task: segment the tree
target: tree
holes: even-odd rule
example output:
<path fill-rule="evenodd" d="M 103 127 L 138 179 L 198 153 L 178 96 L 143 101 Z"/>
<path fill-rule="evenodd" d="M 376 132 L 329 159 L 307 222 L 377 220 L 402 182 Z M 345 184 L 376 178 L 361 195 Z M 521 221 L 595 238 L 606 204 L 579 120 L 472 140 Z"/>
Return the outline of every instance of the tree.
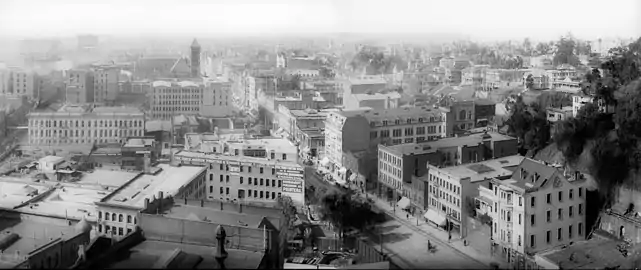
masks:
<path fill-rule="evenodd" d="M 525 55 L 531 56 L 532 52 L 532 46 L 531 42 L 529 38 L 525 38 L 522 45 L 524 52 Z"/>
<path fill-rule="evenodd" d="M 555 65 L 568 64 L 573 66 L 577 66 L 581 63 L 578 58 L 575 54 L 576 47 L 576 43 L 572 37 L 568 36 L 569 37 L 562 37 L 556 44 L 557 49 L 553 59 L 553 64 Z"/>
<path fill-rule="evenodd" d="M 528 90 L 532 90 L 534 85 L 534 81 L 533 76 L 534 75 L 530 74 L 526 77 L 526 87 Z"/>
<path fill-rule="evenodd" d="M 330 78 L 330 79 L 335 77 L 335 72 L 331 68 L 325 67 L 321 67 L 319 70 L 320 76 L 326 78 Z"/>
<path fill-rule="evenodd" d="M 376 220 L 376 214 L 372 210 L 370 204 L 358 197 L 350 191 L 344 193 L 334 192 L 326 193 L 320 200 L 320 213 L 323 220 L 330 222 L 340 230 L 339 235 L 342 239 L 345 229 L 350 228 L 354 228 L 362 230 L 372 223 Z"/>
<path fill-rule="evenodd" d="M 521 97 L 517 97 L 517 99 L 513 106 L 511 117 L 506 122 L 509 126 L 509 132 L 513 134 L 518 138 L 522 148 L 535 151 L 540 149 L 546 145 L 550 138 L 549 130 L 550 128 L 546 118 L 545 110 L 536 103 L 529 106 L 524 103 Z"/>
<path fill-rule="evenodd" d="M 551 46 L 547 43 L 538 43 L 536 46 L 536 51 L 539 55 L 543 55 L 548 54 L 551 52 Z"/>

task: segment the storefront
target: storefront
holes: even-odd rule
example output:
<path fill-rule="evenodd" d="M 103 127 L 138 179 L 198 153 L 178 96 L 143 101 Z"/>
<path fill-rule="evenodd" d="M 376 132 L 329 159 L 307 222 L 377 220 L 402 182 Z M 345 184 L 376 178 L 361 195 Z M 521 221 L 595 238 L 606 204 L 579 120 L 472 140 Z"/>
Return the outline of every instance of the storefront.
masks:
<path fill-rule="evenodd" d="M 447 220 L 446 216 L 434 210 L 435 209 L 428 208 L 424 215 L 425 220 L 434 224 L 439 227 L 444 228 L 447 226 Z"/>

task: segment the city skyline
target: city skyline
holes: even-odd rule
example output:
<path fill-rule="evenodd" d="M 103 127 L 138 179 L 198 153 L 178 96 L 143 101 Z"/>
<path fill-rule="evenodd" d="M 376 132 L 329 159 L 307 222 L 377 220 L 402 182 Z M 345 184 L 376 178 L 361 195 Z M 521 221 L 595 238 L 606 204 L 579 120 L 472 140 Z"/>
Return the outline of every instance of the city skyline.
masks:
<path fill-rule="evenodd" d="M 88 33 L 102 35 L 188 35 L 201 36 L 218 34 L 223 35 L 276 35 L 298 33 L 320 34 L 325 33 L 355 33 L 372 34 L 379 33 L 420 34 L 449 33 L 463 35 L 475 40 L 518 39 L 528 37 L 534 40 L 551 40 L 570 32 L 578 38 L 589 39 L 639 36 L 641 32 L 641 3 L 633 0 L 616 0 L 611 7 L 618 7 L 616 13 L 604 13 L 601 3 L 594 0 L 582 1 L 573 0 L 563 1 L 542 0 L 528 7 L 529 2 L 520 2 L 501 0 L 475 1 L 462 0 L 446 1 L 431 1 L 399 0 L 391 2 L 379 0 L 346 0 L 311 1 L 277 0 L 266 3 L 254 0 L 224 1 L 211 2 L 194 0 L 179 5 L 171 1 L 128 1 L 115 0 L 108 3 L 93 1 L 63 0 L 59 1 L 26 0 L 22 1 L 8 0 L 0 3 L 0 36 L 62 36 Z"/>

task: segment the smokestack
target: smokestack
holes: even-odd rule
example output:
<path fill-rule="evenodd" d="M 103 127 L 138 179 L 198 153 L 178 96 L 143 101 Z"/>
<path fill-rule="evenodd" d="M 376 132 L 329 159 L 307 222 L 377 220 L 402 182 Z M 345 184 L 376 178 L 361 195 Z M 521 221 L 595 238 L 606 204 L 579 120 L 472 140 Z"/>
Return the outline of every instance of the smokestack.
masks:
<path fill-rule="evenodd" d="M 217 248 L 214 256 L 216 260 L 220 266 L 221 269 L 226 269 L 224 262 L 228 255 L 228 254 L 225 249 L 226 233 L 223 227 L 219 225 L 218 226 L 216 230 Z"/>

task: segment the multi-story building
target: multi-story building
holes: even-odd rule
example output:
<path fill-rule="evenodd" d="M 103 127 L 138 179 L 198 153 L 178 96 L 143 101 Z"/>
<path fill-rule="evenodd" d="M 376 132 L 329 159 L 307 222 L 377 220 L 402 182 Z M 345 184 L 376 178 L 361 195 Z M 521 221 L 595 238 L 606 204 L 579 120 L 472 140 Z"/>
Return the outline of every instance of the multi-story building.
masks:
<path fill-rule="evenodd" d="M 9 93 L 10 91 L 10 70 L 3 66 L 0 66 L 0 94 L 5 95 Z"/>
<path fill-rule="evenodd" d="M 31 99 L 34 98 L 37 93 L 37 75 L 33 72 L 26 70 L 18 68 L 10 68 L 9 71 L 9 77 L 8 88 L 6 89 L 4 94 L 8 94 L 18 96 L 26 96 Z"/>
<path fill-rule="evenodd" d="M 398 200 L 398 196 L 408 197 L 410 203 L 403 206 L 412 213 L 419 213 L 415 210 L 425 210 L 428 206 L 424 198 L 428 195 L 422 193 L 426 188 L 421 186 L 425 180 L 423 176 L 426 172 L 426 164 L 437 166 L 453 166 L 500 158 L 518 154 L 518 146 L 516 138 L 506 136 L 493 132 L 487 132 L 479 134 L 474 134 L 458 137 L 452 137 L 416 144 L 412 143 L 388 146 L 378 145 L 378 182 L 379 192 L 385 193 L 387 199 L 393 201 Z"/>
<path fill-rule="evenodd" d="M 483 127 L 487 126 L 489 122 L 493 120 L 493 119 L 496 114 L 496 103 L 491 100 L 487 99 L 474 99 L 474 113 L 475 127 Z"/>
<path fill-rule="evenodd" d="M 344 111 L 330 112 L 327 116 L 325 124 L 325 156 L 320 163 L 322 166 L 329 167 L 333 170 L 342 170 L 343 166 L 343 152 L 353 152 L 366 150 L 370 147 L 369 124 L 368 119 L 363 116 L 364 110 L 346 110 Z"/>
<path fill-rule="evenodd" d="M 513 255 L 521 254 L 532 254 L 542 251 L 571 244 L 585 238 L 589 228 L 585 227 L 586 205 L 586 190 L 587 182 L 584 176 L 580 172 L 569 173 L 567 169 L 563 170 L 560 165 L 553 165 L 527 158 L 515 169 L 512 177 L 492 179 L 479 187 L 479 195 L 476 199 L 476 204 L 479 212 L 489 215 L 492 219 L 491 233 L 493 241 L 502 247 L 505 253 Z"/>
<path fill-rule="evenodd" d="M 176 154 L 174 158 L 184 164 L 208 166 L 207 198 L 211 200 L 220 200 L 274 204 L 282 194 L 289 196 L 297 203 L 304 203 L 304 190 L 303 169 L 297 162 L 297 151 L 295 146 L 285 139 L 252 139 L 246 140 L 241 137 L 235 136 L 227 138 L 213 134 L 187 134 L 185 142 L 185 150 Z"/>
<path fill-rule="evenodd" d="M 421 142 L 438 139 L 445 136 L 447 112 L 440 108 L 416 107 L 414 108 L 401 108 L 386 110 L 347 110 L 330 112 L 325 123 L 325 159 L 321 160 L 321 166 L 328 166 L 333 170 L 338 170 L 339 176 L 345 176 L 343 153 L 370 150 L 375 153 L 378 144 L 395 145 L 395 144 Z"/>
<path fill-rule="evenodd" d="M 55 112 L 36 112 L 28 114 L 29 120 L 29 144 L 36 146 L 64 145 L 81 144 L 108 143 L 118 142 L 121 143 L 128 137 L 137 136 L 143 136 L 144 132 L 145 122 L 144 114 L 137 109 L 122 107 L 85 107 L 68 105 Z"/>
<path fill-rule="evenodd" d="M 294 135 L 297 129 L 317 128 L 324 129 L 325 121 L 327 117 L 328 112 L 326 111 L 309 109 L 305 110 L 297 110 L 295 109 L 291 110 L 282 104 L 278 106 L 278 114 L 276 118 L 278 122 L 278 127 L 289 134 Z"/>
<path fill-rule="evenodd" d="M 572 99 L 572 116 L 575 117 L 577 116 L 580 109 L 587 104 L 596 102 L 598 107 L 599 107 L 599 111 L 604 112 L 606 111 L 606 107 L 609 111 L 610 110 L 609 105 L 607 108 L 603 99 L 599 99 L 593 96 L 580 93 L 578 94 L 573 96 Z"/>
<path fill-rule="evenodd" d="M 428 220 L 440 226 L 444 227 L 454 235 L 457 230 L 459 235 L 462 239 L 467 236 L 467 226 L 470 213 L 474 210 L 469 202 L 473 202 L 475 197 L 479 196 L 479 186 L 490 181 L 491 178 L 508 179 L 513 173 L 512 168 L 520 164 L 524 157 L 519 155 L 505 157 L 471 164 L 449 167 L 439 167 L 428 164 L 428 194 L 429 192 L 428 201 L 429 206 L 424 216 Z"/>
<path fill-rule="evenodd" d="M 74 104 L 81 104 L 90 103 L 94 101 L 94 83 L 93 72 L 89 70 L 69 70 L 67 73 L 66 85 L 65 94 L 65 99 L 67 103 Z"/>
<path fill-rule="evenodd" d="M 118 94 L 121 68 L 117 66 L 108 66 L 98 66 L 94 67 L 94 103 L 113 103 L 116 99 Z"/>
<path fill-rule="evenodd" d="M 178 167 L 167 164 L 160 164 L 147 173 L 142 173 L 96 203 L 98 215 L 97 228 L 99 234 L 116 239 L 122 239 L 138 228 L 141 215 L 145 213 L 157 213 L 174 198 L 181 198 L 200 199 L 204 198 L 204 190 L 206 182 L 206 168 L 195 166 L 182 166 Z"/>
<path fill-rule="evenodd" d="M 228 82 L 215 80 L 208 80 L 204 82 L 198 81 L 156 81 L 152 83 L 153 90 L 151 94 L 151 113 L 153 118 L 169 119 L 174 115 L 180 115 L 225 116 L 229 115 L 233 106 L 231 100 L 230 85 Z"/>
<path fill-rule="evenodd" d="M 453 136 L 457 134 L 463 133 L 468 130 L 475 126 L 475 108 L 476 108 L 474 100 L 462 100 L 453 102 L 450 107 L 450 111 L 448 114 L 448 127 L 447 134 L 449 136 Z"/>
<path fill-rule="evenodd" d="M 549 89 L 551 86 L 551 82 L 552 82 L 548 74 L 543 70 L 534 69 L 529 72 L 525 73 L 523 77 L 523 85 L 525 90 L 529 90 L 531 89 L 527 89 L 528 85 L 527 79 L 531 76 L 532 83 L 531 90 L 537 90 Z"/>
<path fill-rule="evenodd" d="M 307 158 L 312 159 L 320 159 L 324 156 L 325 138 L 324 129 L 318 128 L 297 128 L 295 132 L 294 137 L 299 144 L 299 150 L 302 155 Z"/>

